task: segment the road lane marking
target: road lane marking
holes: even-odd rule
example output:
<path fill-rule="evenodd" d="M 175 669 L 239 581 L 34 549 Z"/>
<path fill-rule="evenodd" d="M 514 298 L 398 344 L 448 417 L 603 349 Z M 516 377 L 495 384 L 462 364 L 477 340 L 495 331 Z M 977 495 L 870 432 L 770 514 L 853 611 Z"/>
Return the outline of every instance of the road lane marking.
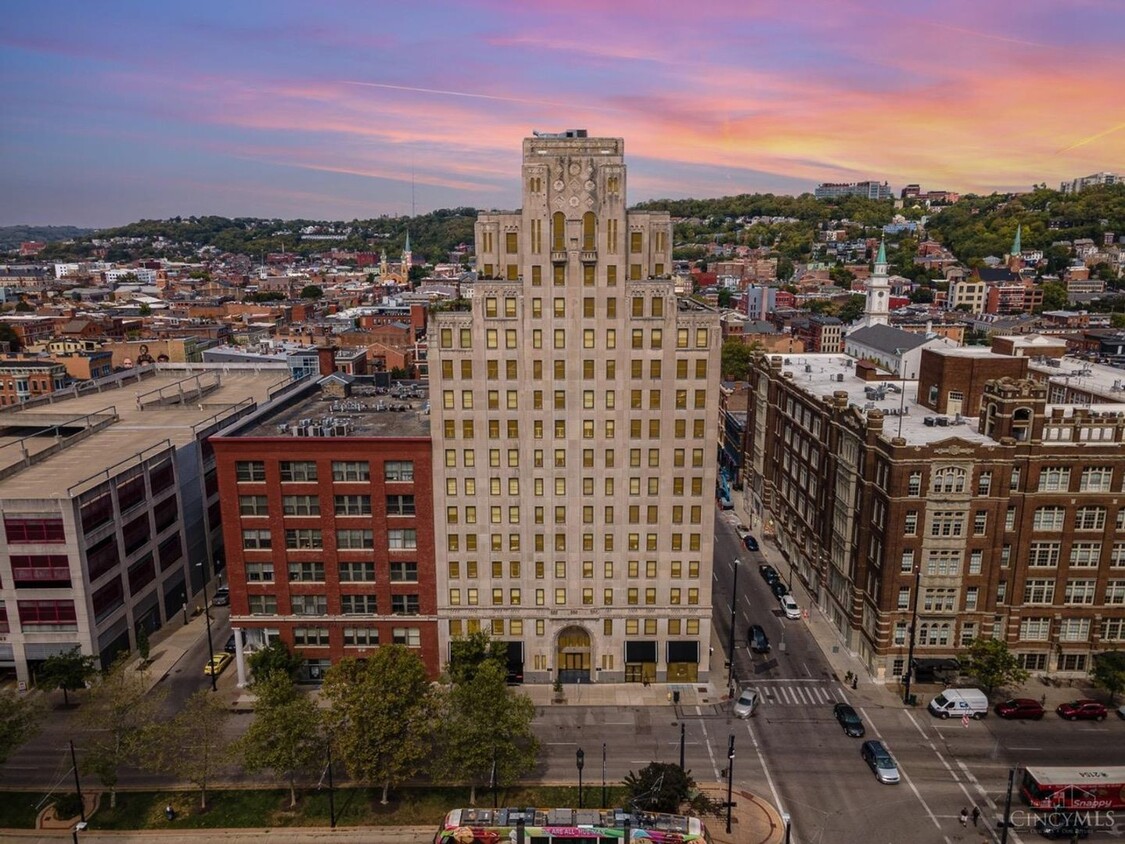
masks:
<path fill-rule="evenodd" d="M 939 831 L 942 834 L 942 828 L 940 823 L 928 804 L 923 797 L 899 761 L 898 766 L 901 777 L 905 780 L 912 791 L 924 809 Z M 861 713 L 862 717 L 870 723 L 873 731 L 878 738 L 883 742 L 883 738 L 877 727 L 868 717 L 865 709 L 861 707 L 858 711 Z M 949 838 L 943 835 L 943 836 L 948 843 Z"/>
<path fill-rule="evenodd" d="M 747 720 L 746 725 L 752 744 L 759 761 L 773 797 L 775 807 L 780 814 L 784 814 L 783 804 L 773 779 L 767 765 L 761 748 L 757 739 L 751 723 Z M 791 826 L 789 838 L 791 844 L 797 844 L 798 839 L 797 835 L 793 833 Z"/>

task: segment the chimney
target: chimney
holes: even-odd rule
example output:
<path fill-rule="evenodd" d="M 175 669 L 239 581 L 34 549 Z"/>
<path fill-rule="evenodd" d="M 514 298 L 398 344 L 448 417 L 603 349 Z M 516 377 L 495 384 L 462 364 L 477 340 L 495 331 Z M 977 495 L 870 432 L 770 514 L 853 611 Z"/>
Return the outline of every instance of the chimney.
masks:
<path fill-rule="evenodd" d="M 321 377 L 329 375 L 336 371 L 335 358 L 335 347 L 331 346 L 323 346 L 317 348 L 319 373 Z"/>

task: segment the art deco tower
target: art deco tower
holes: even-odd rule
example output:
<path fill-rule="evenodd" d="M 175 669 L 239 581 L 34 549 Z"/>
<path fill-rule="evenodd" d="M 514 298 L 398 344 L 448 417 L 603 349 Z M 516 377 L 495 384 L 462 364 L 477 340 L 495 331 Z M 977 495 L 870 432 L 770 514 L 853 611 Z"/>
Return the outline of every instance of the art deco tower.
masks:
<path fill-rule="evenodd" d="M 717 312 L 675 295 L 671 278 L 671 220 L 666 212 L 627 212 L 623 141 L 575 130 L 524 139 L 520 212 L 479 214 L 475 234 L 478 275 L 465 306 L 435 313 L 430 321 L 429 352 L 433 416 L 439 615 L 444 618 L 442 644 L 447 658 L 449 638 L 481 629 L 509 643 L 510 670 L 533 682 L 695 681 L 708 678 L 720 342 Z"/>

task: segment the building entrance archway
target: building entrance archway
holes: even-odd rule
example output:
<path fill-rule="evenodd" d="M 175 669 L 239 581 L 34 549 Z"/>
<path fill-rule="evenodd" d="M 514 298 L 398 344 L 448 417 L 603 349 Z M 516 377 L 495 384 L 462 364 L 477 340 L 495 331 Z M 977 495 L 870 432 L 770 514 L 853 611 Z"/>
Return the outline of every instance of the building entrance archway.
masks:
<path fill-rule="evenodd" d="M 563 684 L 590 683 L 592 648 L 590 634 L 581 626 L 570 626 L 563 629 L 558 636 L 556 652 L 557 679 Z"/>

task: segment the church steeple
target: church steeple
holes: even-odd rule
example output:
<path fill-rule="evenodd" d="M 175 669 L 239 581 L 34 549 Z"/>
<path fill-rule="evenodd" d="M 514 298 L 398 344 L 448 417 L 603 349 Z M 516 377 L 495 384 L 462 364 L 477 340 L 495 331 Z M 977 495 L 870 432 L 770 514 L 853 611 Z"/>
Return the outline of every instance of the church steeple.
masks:
<path fill-rule="evenodd" d="M 851 330 L 872 326 L 880 324 L 885 325 L 889 324 L 889 295 L 890 291 L 888 273 L 888 266 L 886 258 L 884 241 L 880 241 L 879 249 L 874 264 L 874 271 L 867 281 L 866 290 L 866 299 L 864 315 L 853 325 Z"/>
<path fill-rule="evenodd" d="M 1021 232 L 1022 224 L 1017 224 L 1017 228 L 1012 245 L 1010 253 L 1012 257 L 1018 257 L 1022 254 L 1021 239 Z"/>
<path fill-rule="evenodd" d="M 1022 269 L 1024 265 L 1022 257 L 1021 232 L 1022 224 L 1018 224 L 1007 261 L 1007 266 L 1012 272 L 1019 273 Z"/>
<path fill-rule="evenodd" d="M 409 276 L 409 272 L 412 265 L 412 255 L 409 230 L 407 230 L 402 258 L 402 266 L 401 270 L 404 282 Z"/>

